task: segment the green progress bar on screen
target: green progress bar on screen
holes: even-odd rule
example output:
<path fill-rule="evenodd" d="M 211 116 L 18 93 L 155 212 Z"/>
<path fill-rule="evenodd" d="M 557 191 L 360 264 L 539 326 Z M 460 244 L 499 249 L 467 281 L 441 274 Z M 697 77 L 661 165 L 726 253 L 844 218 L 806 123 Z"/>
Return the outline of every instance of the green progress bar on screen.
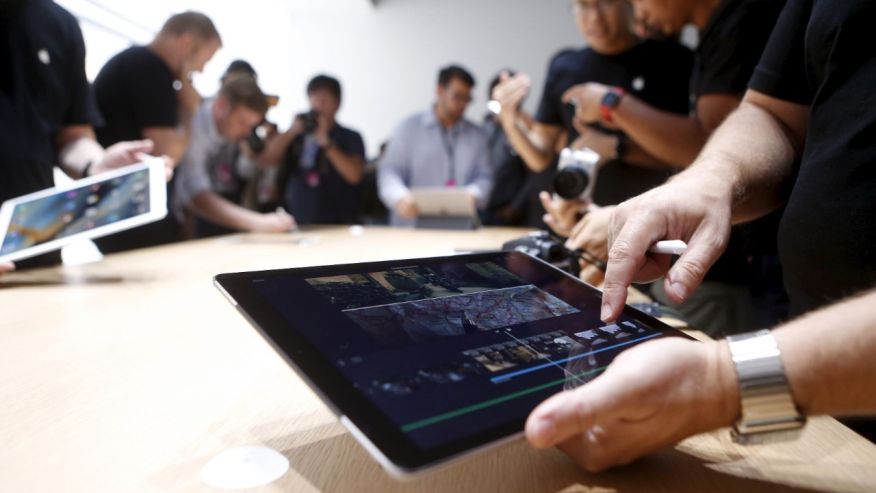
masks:
<path fill-rule="evenodd" d="M 400 428 L 404 432 L 410 432 L 419 429 L 466 414 L 484 409 L 511 400 L 531 394 L 579 378 L 587 376 L 604 371 L 608 366 L 604 366 L 564 378 L 542 384 L 499 397 L 471 405 L 405 425 Z"/>

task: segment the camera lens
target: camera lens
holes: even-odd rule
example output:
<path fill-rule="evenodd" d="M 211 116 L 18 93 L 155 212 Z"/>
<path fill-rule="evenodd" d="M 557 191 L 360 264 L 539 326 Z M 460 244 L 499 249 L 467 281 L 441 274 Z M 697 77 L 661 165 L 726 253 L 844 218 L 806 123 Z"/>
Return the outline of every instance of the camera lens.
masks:
<path fill-rule="evenodd" d="M 261 153 L 264 149 L 265 145 L 263 137 L 258 133 L 258 127 L 248 136 L 247 141 L 250 148 L 255 154 Z"/>
<path fill-rule="evenodd" d="M 555 191 L 561 198 L 569 200 L 579 198 L 587 188 L 589 184 L 590 178 L 585 170 L 577 167 L 568 167 L 557 172 L 554 177 L 553 182 L 553 187 Z"/>

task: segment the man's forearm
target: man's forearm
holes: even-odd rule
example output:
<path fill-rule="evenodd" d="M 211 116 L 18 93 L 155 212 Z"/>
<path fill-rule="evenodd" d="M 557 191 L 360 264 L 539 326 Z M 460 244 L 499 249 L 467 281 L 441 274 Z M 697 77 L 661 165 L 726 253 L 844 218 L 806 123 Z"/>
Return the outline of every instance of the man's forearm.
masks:
<path fill-rule="evenodd" d="M 188 122 L 184 126 L 181 122 L 177 127 L 147 127 L 142 130 L 143 137 L 151 140 L 154 144 L 153 154 L 158 155 L 165 155 L 171 158 L 175 163 L 179 163 L 189 146 L 190 130 L 190 126 Z M 185 120 L 187 122 L 191 120 Z"/>
<path fill-rule="evenodd" d="M 709 175 L 713 186 L 726 186 L 733 200 L 733 222 L 737 223 L 763 216 L 781 205 L 784 201 L 783 190 L 791 175 L 795 154 L 795 146 L 785 131 L 783 125 L 762 108 L 749 103 L 742 103 L 715 132 L 691 168 L 680 175 Z"/>
<path fill-rule="evenodd" d="M 390 161 L 391 156 L 387 154 L 379 165 L 377 177 L 378 191 L 379 197 L 388 208 L 394 208 L 398 201 L 410 194 L 410 190 L 405 183 L 402 177 L 402 171 L 403 163 Z"/>
<path fill-rule="evenodd" d="M 254 229 L 254 223 L 259 219 L 259 214 L 237 205 L 227 200 L 213 192 L 206 191 L 195 195 L 190 205 L 191 209 L 198 215 L 214 223 L 230 228 L 242 231 L 248 231 Z"/>
<path fill-rule="evenodd" d="M 873 356 L 876 351 L 876 312 L 872 309 L 876 301 L 876 290 L 871 290 L 863 294 L 809 314 L 774 331 L 774 336 L 782 353 L 783 363 L 794 398 L 801 411 L 809 415 L 829 414 L 833 415 L 876 414 L 876 360 Z"/>
<path fill-rule="evenodd" d="M 66 174 L 75 179 L 82 178 L 86 167 L 102 160 L 105 154 L 104 150 L 96 140 L 93 130 L 90 126 L 84 125 L 63 127 L 58 138 L 59 158 L 59 164 Z"/>
<path fill-rule="evenodd" d="M 351 185 L 356 185 L 360 183 L 364 175 L 364 168 L 365 166 L 364 159 L 360 156 L 351 155 L 344 152 L 334 145 L 325 151 L 330 163 L 347 183 Z"/>
<path fill-rule="evenodd" d="M 527 130 L 522 124 L 520 118 L 515 118 L 513 124 L 509 122 L 502 122 L 503 129 L 511 145 L 514 149 L 523 159 L 528 168 L 534 172 L 539 172 L 543 171 L 549 167 L 554 155 L 553 151 L 546 142 L 535 142 L 542 139 L 532 132 Z"/>
<path fill-rule="evenodd" d="M 684 168 L 693 162 L 705 143 L 709 134 L 695 117 L 680 115 L 660 110 L 646 104 L 632 96 L 625 96 L 620 105 L 612 112 L 612 119 L 642 150 L 661 161 L 674 166 Z"/>
<path fill-rule="evenodd" d="M 271 166 L 278 165 L 284 157 L 288 147 L 299 134 L 291 129 L 288 130 L 279 134 L 272 138 L 266 140 L 264 150 L 256 157 L 256 161 L 263 166 Z"/>
<path fill-rule="evenodd" d="M 628 139 L 627 148 L 626 152 L 622 157 L 624 162 L 643 168 L 657 170 L 670 170 L 677 169 L 677 166 L 657 158 L 643 149 L 640 145 L 633 141 Z"/>

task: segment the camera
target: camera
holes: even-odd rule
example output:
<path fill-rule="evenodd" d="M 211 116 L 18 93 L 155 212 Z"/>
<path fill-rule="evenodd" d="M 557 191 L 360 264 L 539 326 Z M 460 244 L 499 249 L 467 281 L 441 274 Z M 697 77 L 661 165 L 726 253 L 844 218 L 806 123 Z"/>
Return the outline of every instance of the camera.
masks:
<path fill-rule="evenodd" d="M 581 269 L 579 261 L 579 255 L 575 252 L 566 248 L 561 240 L 553 236 L 547 231 L 538 231 L 521 238 L 509 241 L 502 245 L 502 251 L 518 251 L 547 262 L 575 276 L 579 275 Z"/>
<path fill-rule="evenodd" d="M 250 134 L 246 139 L 248 145 L 254 154 L 259 154 L 265 149 L 265 141 L 269 135 L 276 132 L 277 126 L 269 121 L 265 120 L 254 128 Z"/>
<path fill-rule="evenodd" d="M 595 183 L 598 165 L 601 158 L 599 154 L 589 148 L 573 149 L 567 147 L 562 150 L 559 158 L 558 169 L 553 179 L 553 187 L 557 195 L 565 200 L 579 199 L 589 201 L 592 196 Z"/>
<path fill-rule="evenodd" d="M 317 113 L 312 110 L 310 111 L 301 113 L 295 118 L 299 118 L 303 121 L 304 134 L 308 134 L 314 132 L 317 127 Z"/>

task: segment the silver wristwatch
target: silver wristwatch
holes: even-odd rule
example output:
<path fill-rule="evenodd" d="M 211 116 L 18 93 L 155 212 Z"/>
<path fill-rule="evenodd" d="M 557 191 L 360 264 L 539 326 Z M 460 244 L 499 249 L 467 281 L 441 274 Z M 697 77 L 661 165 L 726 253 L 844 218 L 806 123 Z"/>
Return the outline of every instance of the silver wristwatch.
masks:
<path fill-rule="evenodd" d="M 781 359 L 781 354 L 774 338 L 768 329 L 727 337 L 728 344 L 738 377 L 741 402 L 741 416 L 734 425 L 731 434 L 734 441 L 741 444 L 753 444 L 792 440 L 798 437 L 806 421 L 805 416 L 801 415 L 795 405 L 787 381 Z"/>

